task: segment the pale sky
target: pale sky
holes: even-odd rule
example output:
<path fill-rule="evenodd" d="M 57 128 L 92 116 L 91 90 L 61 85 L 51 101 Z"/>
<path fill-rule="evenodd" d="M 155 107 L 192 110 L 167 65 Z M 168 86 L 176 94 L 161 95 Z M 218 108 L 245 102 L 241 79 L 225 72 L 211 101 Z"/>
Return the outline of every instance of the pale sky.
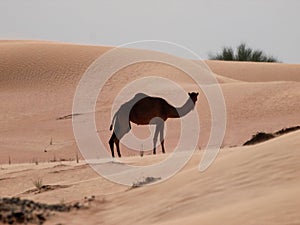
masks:
<path fill-rule="evenodd" d="M 60 41 L 86 44 L 109 45 L 114 46 L 123 44 L 127 42 L 152 39 L 175 42 L 192 50 L 204 59 L 208 58 L 208 54 L 216 52 L 224 46 L 236 46 L 241 42 L 246 42 L 250 47 L 261 49 L 287 63 L 300 63 L 300 0 L 186 0 L 182 1 L 172 0 L 151 0 L 147 1 L 137 0 L 112 0 L 108 1 L 98 0 L 0 0 L 0 39 L 31 39 Z"/>

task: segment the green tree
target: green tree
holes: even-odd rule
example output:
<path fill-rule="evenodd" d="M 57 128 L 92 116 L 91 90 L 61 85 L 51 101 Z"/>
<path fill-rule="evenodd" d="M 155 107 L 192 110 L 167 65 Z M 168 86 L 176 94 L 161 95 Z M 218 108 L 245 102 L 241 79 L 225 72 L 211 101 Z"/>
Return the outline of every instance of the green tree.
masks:
<path fill-rule="evenodd" d="M 278 62 L 277 58 L 270 56 L 266 55 L 263 51 L 259 50 L 254 50 L 250 48 L 247 47 L 245 43 L 241 43 L 237 48 L 235 52 L 234 49 L 230 47 L 225 47 L 220 51 L 222 52 L 215 54 L 217 55 L 211 55 L 210 58 L 212 60 L 216 60 L 235 61 L 243 61 L 264 62 Z"/>

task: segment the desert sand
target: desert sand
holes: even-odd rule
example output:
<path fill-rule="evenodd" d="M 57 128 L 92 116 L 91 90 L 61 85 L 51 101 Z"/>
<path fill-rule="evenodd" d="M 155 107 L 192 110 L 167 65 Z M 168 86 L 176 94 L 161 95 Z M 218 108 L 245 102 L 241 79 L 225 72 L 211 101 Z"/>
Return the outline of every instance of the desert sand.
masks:
<path fill-rule="evenodd" d="M 106 84 L 99 96 L 96 108 L 97 131 L 102 141 L 106 144 L 110 136 L 111 106 L 116 96 L 126 83 L 143 76 L 155 74 L 176 81 L 187 91 L 200 91 L 200 96 L 196 105 L 196 110 L 201 121 L 201 131 L 197 148 L 191 160 L 180 172 L 170 179 L 161 183 L 132 189 L 109 181 L 100 176 L 82 159 L 74 138 L 71 118 L 73 97 L 78 83 L 83 73 L 94 60 L 113 47 L 79 45 L 41 41 L 0 41 L 0 95 L 1 101 L 0 124 L 1 130 L 0 149 L 0 197 L 19 197 L 45 203 L 70 203 L 82 200 L 86 197 L 95 196 L 95 200 L 89 203 L 89 208 L 48 217 L 45 224 L 242 224 L 300 224 L 299 207 L 300 163 L 300 132 L 296 131 L 257 145 L 245 147 L 241 146 L 257 132 L 274 132 L 281 129 L 300 125 L 300 65 L 276 63 L 260 63 L 205 61 L 218 79 L 225 99 L 227 115 L 227 126 L 222 148 L 216 160 L 205 172 L 198 172 L 198 166 L 209 136 L 210 126 L 210 111 L 206 99 L 195 83 L 181 71 L 173 67 L 151 63 L 136 64 L 118 71 Z M 166 122 L 169 130 L 166 136 L 165 145 L 167 154 L 153 156 L 149 151 L 142 159 L 137 152 L 121 146 L 123 157 L 120 162 L 135 165 L 144 165 L 163 160 L 171 154 L 178 141 L 180 123 L 176 120 L 171 120 Z M 47 191 L 38 193 L 27 191 L 35 188 L 33 182 L 40 178 L 47 185 L 61 185 Z M 141 136 L 149 134 L 149 130 L 133 125 L 134 133 Z M 170 94 L 173 90 L 165 90 L 161 90 Z M 76 164 L 76 157 L 80 157 L 80 162 Z M 160 146 L 157 151 L 161 153 Z"/>

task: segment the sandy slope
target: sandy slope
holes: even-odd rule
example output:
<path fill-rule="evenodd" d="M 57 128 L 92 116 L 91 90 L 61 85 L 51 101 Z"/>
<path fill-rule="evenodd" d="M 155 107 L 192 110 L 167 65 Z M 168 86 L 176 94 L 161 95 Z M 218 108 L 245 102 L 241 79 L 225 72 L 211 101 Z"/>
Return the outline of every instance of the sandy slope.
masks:
<path fill-rule="evenodd" d="M 109 49 L 108 47 L 84 46 L 59 43 L 31 41 L 0 41 L 0 88 L 1 111 L 0 115 L 1 137 L 0 163 L 7 163 L 9 155 L 13 162 L 47 161 L 55 158 L 74 159 L 77 152 L 70 119 L 62 120 L 57 120 L 57 118 L 71 114 L 73 97 L 78 82 L 82 74 L 94 59 Z M 272 132 L 279 129 L 300 124 L 299 112 L 300 104 L 299 98 L 300 94 L 299 76 L 300 72 L 300 65 L 214 62 L 207 61 L 208 65 L 216 72 L 222 88 L 227 108 L 227 128 L 223 146 L 233 146 L 242 144 L 258 131 Z M 118 71 L 106 85 L 99 97 L 96 111 L 96 115 L 99 135 L 105 144 L 111 134 L 108 129 L 110 124 L 110 108 L 116 95 L 123 87 L 127 83 L 142 76 L 153 75 L 159 75 L 175 81 L 188 91 L 201 91 L 183 72 L 175 68 L 161 64 L 149 63 L 144 63 L 131 66 Z M 201 128 L 202 132 L 199 141 L 199 147 L 203 148 L 207 142 L 210 129 L 210 112 L 205 98 L 202 93 L 196 107 L 201 121 Z M 177 143 L 179 121 L 171 120 L 167 122 L 170 132 L 166 139 L 167 150 L 171 151 Z M 173 94 L 172 90 L 166 91 L 162 86 L 160 95 Z M 186 96 L 178 103 L 169 100 L 171 104 L 180 105 L 184 103 Z M 53 146 L 48 146 L 52 137 Z M 257 81 L 249 83 L 243 81 Z M 125 154 L 135 154 L 128 152 Z"/>
<path fill-rule="evenodd" d="M 19 196 L 50 203 L 65 202 L 80 200 L 85 196 L 96 195 L 96 200 L 92 202 L 88 210 L 60 214 L 60 216 L 53 217 L 45 224 L 83 224 L 151 224 L 221 224 L 300 224 L 300 219 L 298 211 L 300 204 L 298 197 L 299 193 L 300 177 L 298 173 L 300 167 L 299 160 L 300 132 L 298 131 L 255 146 L 226 149 L 222 150 L 216 160 L 205 172 L 201 173 L 197 170 L 202 152 L 197 152 L 185 168 L 172 178 L 159 184 L 130 190 L 126 187 L 112 183 L 100 177 L 86 165 L 73 163 L 49 163 L 37 165 L 31 164 L 24 164 L 9 166 L 2 166 L 0 181 L 0 195 Z M 37 194 L 24 194 L 25 191 L 33 188 L 32 180 L 38 177 L 43 177 L 44 184 L 52 184 L 69 185 L 68 187 Z M 148 163 L 154 160 L 152 156 L 147 156 L 143 158 L 137 157 L 128 158 L 123 160 L 130 162 Z M 155 159 L 162 159 L 168 155 L 158 155 Z"/>
<path fill-rule="evenodd" d="M 79 153 L 74 138 L 70 119 L 56 119 L 72 113 L 73 96 L 82 74 L 88 67 L 91 62 L 110 48 L 106 47 L 73 45 L 69 44 L 35 41 L 0 41 L 0 100 L 1 104 L 0 119 L 0 196 L 18 196 L 49 203 L 70 202 L 81 200 L 86 196 L 96 195 L 96 201 L 92 202 L 90 209 L 52 217 L 46 224 L 135 224 L 246 224 L 300 224 L 298 209 L 300 205 L 298 198 L 300 181 L 299 174 L 299 160 L 300 132 L 295 132 L 255 146 L 247 147 L 238 147 L 258 131 L 273 132 L 285 127 L 300 125 L 299 111 L 300 107 L 300 65 L 279 64 L 239 63 L 212 61 L 206 62 L 216 74 L 224 95 L 227 113 L 227 127 L 222 151 L 214 163 L 205 173 L 199 173 L 197 169 L 203 151 L 197 151 L 187 166 L 170 180 L 157 185 L 130 190 L 126 187 L 112 183 L 99 176 L 84 162 L 77 164 L 73 161 L 49 163 L 50 160 L 74 160 Z M 197 109 L 201 124 L 201 131 L 198 147 L 203 149 L 207 142 L 210 130 L 210 112 L 207 101 L 199 88 L 180 70 L 170 66 L 150 62 L 132 65 L 116 72 L 99 95 L 96 108 L 97 131 L 102 141 L 106 143 L 110 136 L 109 126 L 111 121 L 110 111 L 112 103 L 125 84 L 141 77 L 154 74 L 176 81 L 185 91 L 200 91 Z M 142 158 L 122 146 L 122 154 L 133 157 L 122 158 L 123 162 L 136 165 L 147 165 L 164 159 L 169 155 L 146 156 Z M 168 130 L 165 143 L 168 154 L 176 146 L 179 136 L 180 124 L 178 120 L 167 121 Z M 158 95 L 165 96 L 171 104 L 182 105 L 186 96 L 175 96 L 174 91 L 161 84 L 157 87 Z M 33 181 L 41 177 L 45 184 L 67 186 L 38 194 L 24 192 L 33 188 Z M 138 135 L 149 135 L 149 128 L 133 126 L 134 132 Z M 9 157 L 13 164 L 7 165 Z"/>
<path fill-rule="evenodd" d="M 208 65 L 215 73 L 220 74 L 229 78 L 230 78 L 242 81 L 255 82 L 283 81 L 300 81 L 299 74 L 300 64 L 293 64 L 271 63 L 266 63 L 244 62 L 239 62 L 217 61 L 205 61 Z"/>

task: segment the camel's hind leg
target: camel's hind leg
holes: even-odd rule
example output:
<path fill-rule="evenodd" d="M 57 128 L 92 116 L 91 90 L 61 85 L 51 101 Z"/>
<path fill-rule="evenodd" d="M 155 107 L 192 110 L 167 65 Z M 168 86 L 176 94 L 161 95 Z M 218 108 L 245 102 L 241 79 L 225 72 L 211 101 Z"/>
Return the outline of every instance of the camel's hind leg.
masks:
<path fill-rule="evenodd" d="M 113 158 L 115 157 L 114 154 L 114 145 L 116 138 L 116 136 L 114 132 L 113 133 L 109 141 L 110 149 L 111 149 L 111 153 Z"/>
<path fill-rule="evenodd" d="M 116 137 L 115 142 L 117 150 L 118 155 L 121 159 L 121 156 L 119 144 L 120 140 Z"/>
<path fill-rule="evenodd" d="M 121 157 L 120 149 L 119 144 L 120 141 L 119 140 L 115 134 L 114 131 L 109 141 L 109 143 L 113 159 L 115 157 L 114 152 L 114 144 L 116 144 L 117 152 L 119 157 Z"/>

